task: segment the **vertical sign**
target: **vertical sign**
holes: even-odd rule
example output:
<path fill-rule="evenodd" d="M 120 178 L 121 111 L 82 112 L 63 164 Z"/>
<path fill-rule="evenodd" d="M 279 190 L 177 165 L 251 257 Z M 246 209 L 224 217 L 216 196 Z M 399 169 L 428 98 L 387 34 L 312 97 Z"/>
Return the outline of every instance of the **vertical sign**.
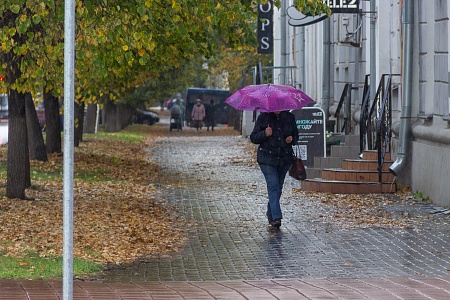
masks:
<path fill-rule="evenodd" d="M 325 123 L 325 115 L 323 110 L 318 107 L 305 107 L 302 109 L 293 111 L 299 133 L 298 142 L 296 146 L 294 146 L 294 152 L 302 158 L 305 166 L 312 167 L 314 166 L 314 156 L 326 157 L 326 146 Z"/>
<path fill-rule="evenodd" d="M 271 0 L 266 3 L 267 4 L 262 4 L 258 5 L 258 30 L 257 34 L 258 42 L 258 53 L 263 54 L 273 54 L 273 4 Z"/>

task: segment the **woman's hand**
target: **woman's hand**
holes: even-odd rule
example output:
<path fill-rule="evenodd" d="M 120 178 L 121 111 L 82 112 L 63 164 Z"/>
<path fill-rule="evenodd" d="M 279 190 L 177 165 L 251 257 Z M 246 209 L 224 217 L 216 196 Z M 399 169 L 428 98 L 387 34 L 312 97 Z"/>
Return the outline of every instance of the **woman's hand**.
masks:
<path fill-rule="evenodd" d="M 270 123 L 266 129 L 265 128 L 265 133 L 266 137 L 268 137 L 272 136 L 272 128 L 270 127 Z"/>
<path fill-rule="evenodd" d="M 293 138 L 292 136 L 288 136 L 288 138 L 287 136 L 285 140 L 287 144 L 290 144 L 292 142 Z"/>

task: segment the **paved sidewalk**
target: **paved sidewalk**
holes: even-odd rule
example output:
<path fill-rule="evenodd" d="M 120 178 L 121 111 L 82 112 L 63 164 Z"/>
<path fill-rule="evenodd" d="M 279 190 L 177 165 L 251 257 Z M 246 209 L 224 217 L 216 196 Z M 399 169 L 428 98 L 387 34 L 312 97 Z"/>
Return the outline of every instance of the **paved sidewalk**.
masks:
<path fill-rule="evenodd" d="M 196 282 L 192 281 L 180 282 L 147 282 L 125 283 L 75 282 L 73 299 L 85 300 L 146 299 L 150 300 L 185 299 L 199 300 L 206 299 L 231 299 L 236 300 L 253 299 L 260 300 L 279 299 L 283 300 L 288 299 L 381 299 L 449 299 L 450 287 L 450 278 L 428 278 L 414 279 L 408 278 L 348 279 L 292 279 L 245 281 L 241 280 L 213 282 Z M 51 300 L 62 299 L 61 288 L 61 282 L 53 281 L 0 280 L 0 299 L 11 300 L 27 299 L 38 300 Z"/>
<path fill-rule="evenodd" d="M 450 216 L 444 216 L 406 228 L 364 228 L 343 230 L 317 216 L 328 213 L 315 202 L 306 198 L 298 199 L 298 195 L 291 190 L 300 184 L 291 178 L 287 179 L 282 198 L 283 224 L 279 231 L 268 229 L 264 215 L 266 200 L 266 189 L 263 177 L 257 166 L 251 166 L 242 154 L 248 141 L 240 137 L 207 136 L 200 134 L 187 137 L 183 132 L 174 133 L 170 139 L 160 139 L 156 147 L 151 149 L 149 156 L 160 164 L 160 197 L 177 207 L 186 220 L 193 224 L 189 232 L 190 240 L 182 252 L 166 257 L 146 259 L 124 268 L 109 271 L 95 281 L 74 281 L 74 299 L 305 299 L 450 299 Z M 0 280 L 0 299 L 61 299 L 61 281 Z M 423 204 L 412 207 L 394 207 L 393 210 L 405 211 L 413 215 L 428 215 L 433 206 Z"/>

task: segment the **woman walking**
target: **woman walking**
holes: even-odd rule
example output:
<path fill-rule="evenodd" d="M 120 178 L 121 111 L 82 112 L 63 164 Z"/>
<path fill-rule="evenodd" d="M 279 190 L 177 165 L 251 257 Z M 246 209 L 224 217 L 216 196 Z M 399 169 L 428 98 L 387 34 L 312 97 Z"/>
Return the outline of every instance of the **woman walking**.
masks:
<path fill-rule="evenodd" d="M 281 226 L 282 213 L 280 205 L 280 200 L 283 186 L 286 175 L 291 165 L 293 157 L 293 151 L 292 146 L 297 144 L 298 136 L 298 131 L 295 120 L 295 116 L 291 113 L 287 111 L 276 111 L 278 112 L 261 113 L 258 117 L 250 137 L 251 142 L 259 145 L 257 153 L 257 161 L 265 178 L 268 192 L 268 202 L 266 215 L 271 226 L 277 228 Z"/>
<path fill-rule="evenodd" d="M 205 120 L 205 108 L 200 99 L 197 99 L 192 111 L 192 114 L 191 114 L 194 125 L 197 130 L 198 131 L 202 129 L 204 118 Z"/>

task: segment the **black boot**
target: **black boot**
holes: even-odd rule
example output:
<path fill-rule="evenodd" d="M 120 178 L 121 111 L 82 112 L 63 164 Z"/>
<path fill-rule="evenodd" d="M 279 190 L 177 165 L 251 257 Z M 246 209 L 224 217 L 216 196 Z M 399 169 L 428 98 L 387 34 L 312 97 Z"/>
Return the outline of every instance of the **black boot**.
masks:
<path fill-rule="evenodd" d="M 281 225 L 281 219 L 276 219 L 272 221 L 269 221 L 269 222 L 272 227 L 279 228 Z"/>

